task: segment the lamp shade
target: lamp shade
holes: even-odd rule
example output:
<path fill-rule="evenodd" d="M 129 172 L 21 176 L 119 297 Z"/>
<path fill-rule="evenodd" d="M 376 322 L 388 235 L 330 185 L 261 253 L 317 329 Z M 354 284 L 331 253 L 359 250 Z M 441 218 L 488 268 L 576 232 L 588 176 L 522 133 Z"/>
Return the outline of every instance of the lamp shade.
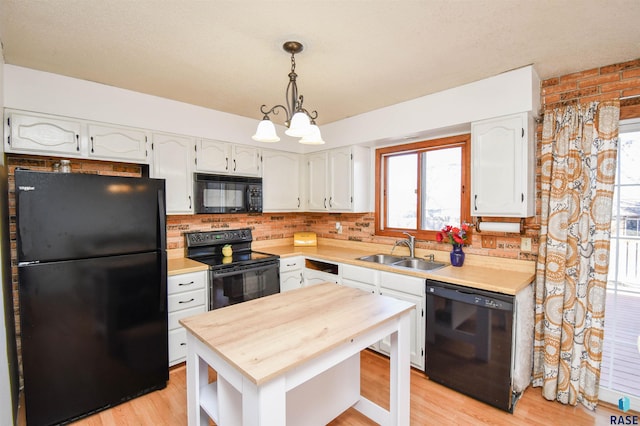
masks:
<path fill-rule="evenodd" d="M 318 126 L 314 124 L 310 124 L 311 132 L 304 136 L 298 141 L 302 144 L 313 145 L 320 145 L 325 143 L 321 136 L 320 130 Z"/>
<path fill-rule="evenodd" d="M 284 132 L 288 135 L 294 137 L 302 137 L 310 132 L 310 120 L 306 113 L 302 112 L 296 112 L 293 116 L 291 120 L 289 128 Z"/>
<path fill-rule="evenodd" d="M 277 136 L 274 124 L 268 118 L 260 121 L 258 125 L 256 133 L 252 137 L 253 140 L 261 142 L 277 142 L 281 139 Z"/>

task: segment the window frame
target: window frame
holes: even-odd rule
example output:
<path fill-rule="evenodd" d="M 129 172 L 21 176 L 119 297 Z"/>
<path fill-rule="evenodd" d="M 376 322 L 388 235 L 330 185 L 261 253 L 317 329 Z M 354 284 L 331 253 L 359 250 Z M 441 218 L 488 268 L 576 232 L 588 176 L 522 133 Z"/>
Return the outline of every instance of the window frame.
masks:
<path fill-rule="evenodd" d="M 432 150 L 453 147 L 460 147 L 462 166 L 461 170 L 460 211 L 461 222 L 471 223 L 470 202 L 471 133 L 464 134 L 421 141 L 379 148 L 375 151 L 375 210 L 374 214 L 375 220 L 375 234 L 380 236 L 399 237 L 404 237 L 403 232 L 409 232 L 422 240 L 435 241 L 438 230 L 420 230 L 422 195 L 422 158 L 418 154 L 417 211 L 417 229 L 397 228 L 387 228 L 387 196 L 386 192 L 387 178 L 385 169 L 386 157 L 397 154 L 419 153 Z M 461 224 L 450 224 L 456 226 Z"/>

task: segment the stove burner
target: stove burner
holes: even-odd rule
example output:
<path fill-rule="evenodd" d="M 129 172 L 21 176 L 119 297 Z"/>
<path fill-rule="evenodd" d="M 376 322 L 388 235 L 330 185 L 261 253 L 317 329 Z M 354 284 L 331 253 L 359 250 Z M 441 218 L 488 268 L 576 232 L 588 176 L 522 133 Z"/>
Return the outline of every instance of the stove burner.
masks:
<path fill-rule="evenodd" d="M 270 261 L 277 260 L 280 256 L 254 251 L 251 250 L 252 235 L 250 229 L 240 229 L 238 230 L 210 231 L 185 233 L 185 238 L 187 250 L 187 257 L 209 265 L 210 269 L 217 268 L 224 268 L 232 266 L 259 263 Z M 232 249 L 232 256 L 224 256 L 221 249 L 226 245 L 230 245 Z"/>

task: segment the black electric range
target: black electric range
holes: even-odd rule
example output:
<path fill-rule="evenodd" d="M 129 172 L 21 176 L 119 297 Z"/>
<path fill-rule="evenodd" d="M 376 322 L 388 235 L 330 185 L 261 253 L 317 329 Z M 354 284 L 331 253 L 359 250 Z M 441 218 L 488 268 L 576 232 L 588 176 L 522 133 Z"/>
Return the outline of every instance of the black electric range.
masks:
<path fill-rule="evenodd" d="M 209 265 L 209 285 L 208 290 L 209 310 L 215 309 L 280 292 L 279 265 L 279 256 L 251 250 L 252 236 L 251 230 L 247 229 L 223 230 L 184 233 L 188 258 L 204 263 Z M 222 253 L 225 246 L 230 246 L 232 254 L 225 256 L 226 252 Z"/>

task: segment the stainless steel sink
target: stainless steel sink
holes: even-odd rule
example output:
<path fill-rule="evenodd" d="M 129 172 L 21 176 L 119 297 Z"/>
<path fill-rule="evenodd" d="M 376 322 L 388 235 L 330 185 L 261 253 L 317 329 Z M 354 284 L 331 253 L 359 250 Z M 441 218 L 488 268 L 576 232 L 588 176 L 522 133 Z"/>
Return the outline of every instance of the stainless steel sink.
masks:
<path fill-rule="evenodd" d="M 392 263 L 391 266 L 405 267 L 408 268 L 422 270 L 426 271 L 438 269 L 447 265 L 445 263 L 427 260 L 416 258 L 405 259 Z"/>
<path fill-rule="evenodd" d="M 447 265 L 446 263 L 416 258 L 409 258 L 387 254 L 375 254 L 358 258 L 358 260 L 388 265 L 394 267 L 408 268 L 425 271 L 434 270 L 441 268 Z"/>
<path fill-rule="evenodd" d="M 387 254 L 375 254 L 373 255 L 365 256 L 358 259 L 359 260 L 389 265 L 396 262 L 403 260 L 404 258 L 399 256 L 395 256 Z"/>

